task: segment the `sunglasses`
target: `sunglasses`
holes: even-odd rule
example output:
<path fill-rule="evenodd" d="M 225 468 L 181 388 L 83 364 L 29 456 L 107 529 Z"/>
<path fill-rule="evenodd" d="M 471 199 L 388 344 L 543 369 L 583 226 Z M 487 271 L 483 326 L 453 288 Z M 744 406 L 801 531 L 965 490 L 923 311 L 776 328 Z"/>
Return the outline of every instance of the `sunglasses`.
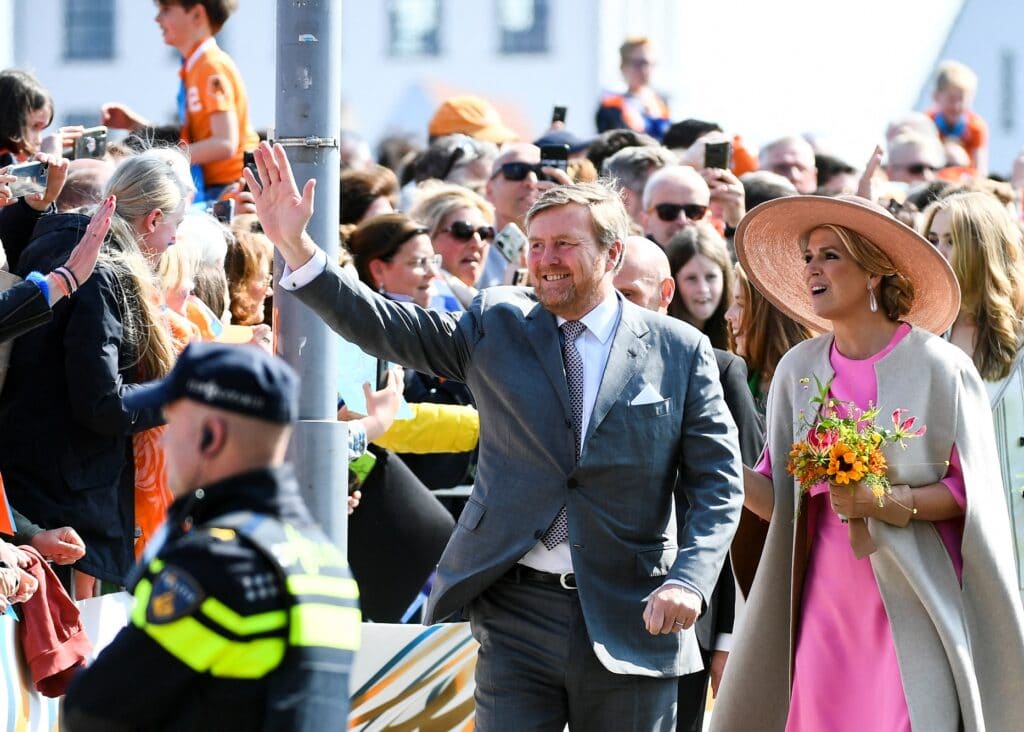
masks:
<path fill-rule="evenodd" d="M 455 239 L 465 242 L 469 241 L 475 234 L 479 235 L 480 239 L 486 241 L 494 239 L 496 233 L 494 227 L 489 225 L 482 226 L 475 228 L 469 222 L 463 221 L 454 221 L 450 226 L 440 230 L 440 233 L 450 233 Z"/>
<path fill-rule="evenodd" d="M 707 206 L 696 204 L 683 204 L 663 203 L 652 207 L 656 212 L 659 219 L 664 222 L 671 222 L 677 220 L 680 212 L 684 212 L 687 220 L 696 221 L 702 219 L 705 215 L 708 208 Z"/>
<path fill-rule="evenodd" d="M 922 175 L 925 171 L 934 172 L 938 170 L 936 167 L 925 163 L 915 163 L 901 166 L 912 175 Z"/>
<path fill-rule="evenodd" d="M 502 165 L 492 178 L 500 174 L 508 181 L 517 182 L 525 180 L 531 171 L 537 175 L 538 180 L 545 180 L 542 171 L 542 165 L 523 162 L 510 162 Z"/>

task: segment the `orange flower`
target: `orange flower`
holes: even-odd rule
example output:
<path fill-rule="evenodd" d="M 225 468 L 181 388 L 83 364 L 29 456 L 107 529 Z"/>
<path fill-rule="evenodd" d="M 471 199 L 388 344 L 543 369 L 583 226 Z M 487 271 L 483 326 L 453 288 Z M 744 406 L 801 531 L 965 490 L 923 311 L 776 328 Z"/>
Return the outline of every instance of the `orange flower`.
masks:
<path fill-rule="evenodd" d="M 880 449 L 874 449 L 869 458 L 868 468 L 871 473 L 881 476 L 884 475 L 887 469 L 887 463 L 884 455 Z"/>
<path fill-rule="evenodd" d="M 840 442 L 831 447 L 829 465 L 827 474 L 834 477 L 836 483 L 845 485 L 852 481 L 860 481 L 866 473 L 866 468 L 864 462 L 858 458 L 854 450 Z"/>

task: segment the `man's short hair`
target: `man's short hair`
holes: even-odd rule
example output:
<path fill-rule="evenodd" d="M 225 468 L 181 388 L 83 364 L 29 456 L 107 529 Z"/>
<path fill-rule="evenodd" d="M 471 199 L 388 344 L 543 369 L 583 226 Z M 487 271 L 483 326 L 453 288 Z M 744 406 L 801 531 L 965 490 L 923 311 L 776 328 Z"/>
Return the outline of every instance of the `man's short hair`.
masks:
<path fill-rule="evenodd" d="M 575 204 L 586 207 L 590 213 L 594 236 L 600 249 L 607 250 L 616 241 L 623 241 L 629 234 L 631 221 L 618 192 L 608 181 L 601 180 L 596 182 L 557 186 L 546 191 L 534 204 L 526 214 L 525 223 L 528 232 L 531 221 L 540 213 L 552 209 Z M 621 256 L 616 266 L 621 265 Z"/>
<path fill-rule="evenodd" d="M 670 180 L 693 184 L 700 188 L 702 184 L 706 186 L 706 181 L 693 167 L 682 165 L 670 165 L 655 171 L 648 179 L 643 191 L 642 206 L 645 211 L 651 207 L 651 199 L 654 191 L 662 182 Z"/>
<path fill-rule="evenodd" d="M 796 188 L 787 178 L 772 172 L 759 170 L 746 173 L 739 178 L 744 190 L 744 199 L 747 210 L 751 210 L 762 203 L 782 197 L 798 195 Z"/>
<path fill-rule="evenodd" d="M 593 140 L 587 152 L 587 157 L 598 171 L 602 170 L 604 160 L 611 156 L 620 150 L 628 147 L 649 146 L 657 147 L 661 145 L 651 136 L 628 129 L 614 129 L 603 132 Z"/>
<path fill-rule="evenodd" d="M 952 60 L 946 60 L 939 65 L 935 85 L 935 93 L 941 92 L 948 88 L 955 88 L 963 90 L 969 95 L 973 95 L 977 88 L 977 75 L 965 64 Z"/>
<path fill-rule="evenodd" d="M 796 135 L 788 135 L 772 141 L 761 147 L 759 153 L 759 162 L 762 167 L 766 166 L 770 156 L 777 148 L 786 146 L 800 148 L 809 155 L 809 162 L 813 165 L 815 153 L 812 145 L 803 137 Z"/>
<path fill-rule="evenodd" d="M 211 31 L 215 34 L 219 32 L 228 19 L 236 10 L 238 6 L 238 0 L 156 0 L 161 7 L 168 6 L 180 6 L 188 10 L 197 5 L 203 6 L 207 16 Z"/>
<path fill-rule="evenodd" d="M 654 170 L 678 163 L 676 155 L 665 147 L 644 146 L 624 148 L 605 160 L 601 172 L 602 176 L 614 178 L 624 187 L 639 195 L 642 193 L 647 180 Z"/>
<path fill-rule="evenodd" d="M 893 157 L 900 157 L 899 153 L 911 148 L 919 149 L 931 158 L 929 162 L 934 163 L 938 168 L 943 166 L 945 159 L 945 152 L 940 141 L 936 138 L 911 132 L 906 132 L 889 141 L 887 148 L 887 164 L 892 164 Z"/>
<path fill-rule="evenodd" d="M 645 36 L 628 36 L 619 48 L 620 60 L 620 66 L 624 66 L 628 61 L 631 54 L 638 49 L 650 45 L 650 39 Z"/>
<path fill-rule="evenodd" d="M 666 132 L 662 140 L 664 146 L 671 149 L 682 148 L 689 148 L 702 136 L 712 131 L 723 132 L 722 128 L 717 123 L 691 118 L 672 124 Z"/>

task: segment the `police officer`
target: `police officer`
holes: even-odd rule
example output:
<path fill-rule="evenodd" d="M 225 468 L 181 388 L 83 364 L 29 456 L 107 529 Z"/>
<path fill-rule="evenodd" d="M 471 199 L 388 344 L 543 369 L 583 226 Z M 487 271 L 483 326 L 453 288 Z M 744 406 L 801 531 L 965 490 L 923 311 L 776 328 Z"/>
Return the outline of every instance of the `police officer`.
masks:
<path fill-rule="evenodd" d="M 75 677 L 66 696 L 62 720 L 67 730 L 173 729 L 178 730 L 344 730 L 348 709 L 348 673 L 361 630 L 356 588 L 343 556 L 312 521 L 285 453 L 297 410 L 298 376 L 282 361 L 255 348 L 194 342 L 184 352 L 169 375 L 125 397 L 127 408 L 163 407 L 168 425 L 163 439 L 170 487 L 175 497 L 163 530 L 155 536 L 138 570 L 134 586 L 135 604 L 130 622 L 87 670 Z"/>

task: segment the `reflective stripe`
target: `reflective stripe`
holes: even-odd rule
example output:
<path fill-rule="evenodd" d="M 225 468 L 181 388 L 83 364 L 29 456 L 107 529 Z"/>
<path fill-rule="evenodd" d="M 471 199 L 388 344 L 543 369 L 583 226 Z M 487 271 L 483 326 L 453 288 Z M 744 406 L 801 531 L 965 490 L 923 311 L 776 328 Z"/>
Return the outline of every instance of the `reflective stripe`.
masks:
<path fill-rule="evenodd" d="M 206 627 L 192 617 L 186 617 L 164 625 L 145 625 L 141 628 L 169 653 L 195 671 L 200 673 L 208 671 L 215 676 L 234 678 L 255 678 L 263 676 L 278 666 L 283 658 L 286 646 L 283 639 L 273 638 L 242 642 L 230 641 Z"/>
<path fill-rule="evenodd" d="M 361 632 L 361 614 L 358 608 L 342 607 L 317 603 L 303 603 L 292 607 L 289 640 L 293 646 L 319 646 L 344 650 L 358 650 Z"/>
<path fill-rule="evenodd" d="M 134 596 L 134 604 L 131 617 L 132 623 L 139 628 L 143 628 L 146 624 L 146 610 L 152 590 L 152 583 L 147 579 L 141 579 L 136 586 Z"/>
<path fill-rule="evenodd" d="M 241 615 L 214 597 L 208 597 L 202 602 L 200 609 L 205 615 L 231 632 L 240 636 L 256 634 L 285 627 L 287 623 L 287 615 L 285 610 L 270 611 L 248 616 Z"/>
<path fill-rule="evenodd" d="M 358 599 L 358 587 L 354 579 L 334 577 L 323 575 L 289 575 L 287 579 L 287 588 L 292 595 L 318 595 L 326 597 L 334 597 L 344 599 Z"/>

